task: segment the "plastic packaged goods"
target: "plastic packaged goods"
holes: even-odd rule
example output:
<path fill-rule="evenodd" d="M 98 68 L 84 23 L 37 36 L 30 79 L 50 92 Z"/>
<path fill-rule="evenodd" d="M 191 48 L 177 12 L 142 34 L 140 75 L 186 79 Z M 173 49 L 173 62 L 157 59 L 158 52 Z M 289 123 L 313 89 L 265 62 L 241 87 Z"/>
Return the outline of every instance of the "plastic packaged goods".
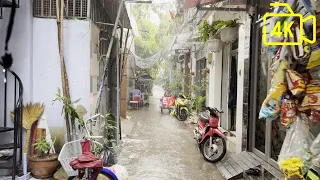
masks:
<path fill-rule="evenodd" d="M 311 45 L 311 55 L 308 62 L 307 67 L 307 69 L 310 69 L 320 65 L 320 44 L 318 40 L 315 44 Z"/>
<path fill-rule="evenodd" d="M 272 76 L 271 83 L 271 88 L 275 87 L 277 84 L 281 83 L 286 82 L 286 70 L 289 66 L 288 61 L 283 61 L 285 60 L 281 61 L 276 71 Z"/>
<path fill-rule="evenodd" d="M 319 84 L 314 81 L 310 81 L 311 84 L 308 84 L 307 87 L 306 91 L 306 95 L 303 100 L 299 108 L 299 111 L 315 110 L 319 111 L 320 109 L 320 88 Z"/>
<path fill-rule="evenodd" d="M 281 83 L 272 88 L 271 88 L 265 100 L 264 101 L 260 110 L 259 117 L 259 119 L 264 118 L 272 120 L 277 118 L 280 114 L 280 108 L 282 100 L 282 97 L 283 93 L 287 91 L 286 83 Z"/>
<path fill-rule="evenodd" d="M 304 174 L 308 171 L 311 165 L 312 154 L 311 153 L 310 148 L 313 138 L 309 132 L 309 126 L 304 122 L 297 116 L 296 120 L 290 127 L 287 131 L 278 159 L 278 162 L 281 169 L 287 178 L 289 178 L 294 175 L 296 175 L 302 178 Z"/>
<path fill-rule="evenodd" d="M 297 101 L 292 99 L 291 98 L 293 97 L 288 94 L 286 95 L 284 95 L 283 98 L 281 106 L 281 125 L 284 127 L 286 127 L 294 122 L 296 117 L 297 111 Z"/>
<path fill-rule="evenodd" d="M 301 75 L 295 71 L 288 69 L 286 72 L 286 74 L 288 86 L 289 89 L 294 96 L 299 97 L 305 94 L 306 89 L 306 85 L 305 80 L 302 75 Z"/>

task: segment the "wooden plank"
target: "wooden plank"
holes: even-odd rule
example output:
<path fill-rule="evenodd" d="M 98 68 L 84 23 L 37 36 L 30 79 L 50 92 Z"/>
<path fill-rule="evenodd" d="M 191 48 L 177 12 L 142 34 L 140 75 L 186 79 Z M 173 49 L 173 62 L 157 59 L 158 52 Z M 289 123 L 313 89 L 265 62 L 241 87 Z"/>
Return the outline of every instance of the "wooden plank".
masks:
<path fill-rule="evenodd" d="M 216 165 L 216 166 L 222 175 L 227 179 L 233 178 L 232 177 L 232 176 L 229 172 L 223 165 L 221 162 L 218 162 Z"/>
<path fill-rule="evenodd" d="M 270 173 L 274 176 L 279 179 L 284 179 L 284 177 L 283 173 L 279 171 L 279 170 L 275 168 L 265 161 L 254 154 L 255 153 L 249 152 L 248 154 L 255 159 L 260 162 L 263 167 L 264 168 Z"/>
<path fill-rule="evenodd" d="M 222 162 L 224 166 L 227 170 L 232 176 L 233 177 L 237 175 L 236 171 L 233 169 L 233 167 L 226 161 L 224 161 Z"/>
<path fill-rule="evenodd" d="M 238 164 L 241 169 L 245 171 L 246 170 L 250 169 L 247 165 L 240 160 L 235 154 L 232 154 L 230 157 Z"/>
<path fill-rule="evenodd" d="M 255 167 L 255 165 L 246 159 L 243 155 L 243 153 L 241 153 L 237 155 L 238 158 L 250 168 L 248 169 Z"/>
<path fill-rule="evenodd" d="M 230 158 L 227 160 L 229 164 L 233 167 L 238 174 L 242 173 L 243 171 L 235 161 L 231 158 Z"/>
<path fill-rule="evenodd" d="M 246 152 L 242 154 L 247 158 L 245 159 L 247 159 L 252 162 L 255 166 L 257 166 L 261 165 L 261 163 L 249 155 L 248 152 Z"/>

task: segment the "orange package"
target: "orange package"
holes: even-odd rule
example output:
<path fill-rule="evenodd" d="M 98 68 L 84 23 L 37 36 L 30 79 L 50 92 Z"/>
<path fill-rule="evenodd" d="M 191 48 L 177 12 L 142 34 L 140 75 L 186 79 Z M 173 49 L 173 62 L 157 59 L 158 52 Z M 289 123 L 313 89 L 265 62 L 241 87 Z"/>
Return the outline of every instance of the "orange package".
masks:
<path fill-rule="evenodd" d="M 298 97 L 304 94 L 306 89 L 306 85 L 304 77 L 295 71 L 288 69 L 286 72 L 287 81 L 289 90 L 291 91 L 292 95 Z"/>

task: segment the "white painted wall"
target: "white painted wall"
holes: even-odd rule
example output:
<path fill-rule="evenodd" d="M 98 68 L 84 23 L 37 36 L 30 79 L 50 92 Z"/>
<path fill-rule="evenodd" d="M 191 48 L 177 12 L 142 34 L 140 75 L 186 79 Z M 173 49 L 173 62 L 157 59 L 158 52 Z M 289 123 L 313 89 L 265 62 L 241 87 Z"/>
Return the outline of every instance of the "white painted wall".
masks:
<path fill-rule="evenodd" d="M 58 86 L 61 90 L 61 83 L 60 64 L 58 47 L 56 19 L 48 19 L 34 18 L 33 31 L 34 35 L 33 40 L 33 87 L 33 100 L 45 103 L 46 107 L 44 114 L 48 121 L 49 126 L 57 127 L 64 127 L 65 125 L 64 119 L 61 115 L 62 104 L 58 103 L 52 105 L 52 101 L 55 97 Z M 90 84 L 90 28 L 89 21 L 69 20 L 64 20 L 64 49 L 66 66 L 68 74 L 71 99 L 74 100 L 81 98 L 80 104 L 82 104 L 88 111 L 90 108 L 89 104 Z"/>
<path fill-rule="evenodd" d="M 23 97 L 25 102 L 32 100 L 32 90 L 33 86 L 32 71 L 32 40 L 33 36 L 32 34 L 33 22 L 31 1 L 20 1 L 20 7 L 16 11 L 15 22 L 13 30 L 9 44 L 9 51 L 13 54 L 14 61 L 11 69 L 16 72 L 21 79 L 23 83 L 24 89 L 24 93 Z M 0 56 L 4 56 L 4 49 L 6 36 L 7 26 L 9 19 L 11 10 L 7 8 L 3 8 L 3 19 L 0 19 Z M 4 93 L 2 68 L 0 68 L 0 103 L 0 126 L 3 126 L 3 97 Z M 5 138 L 1 138 L 0 143 L 6 143 L 13 142 L 13 133 L 6 133 Z M 13 92 L 8 92 L 8 101 L 8 111 L 13 111 Z M 13 124 L 9 117 L 9 113 L 7 111 L 7 118 L 8 126 L 13 126 Z M 11 88 L 13 81 L 8 80 L 8 83 L 11 83 Z M 8 91 L 14 90 L 9 88 Z M 0 135 L 4 137 L 4 134 Z M 25 134 L 24 137 L 25 140 Z"/>
<path fill-rule="evenodd" d="M 221 90 L 222 70 L 222 52 L 218 52 L 220 53 L 212 53 L 212 63 L 210 64 L 208 64 L 208 68 L 210 68 L 209 82 L 208 98 L 208 106 L 211 107 L 215 107 L 219 109 L 221 109 Z"/>

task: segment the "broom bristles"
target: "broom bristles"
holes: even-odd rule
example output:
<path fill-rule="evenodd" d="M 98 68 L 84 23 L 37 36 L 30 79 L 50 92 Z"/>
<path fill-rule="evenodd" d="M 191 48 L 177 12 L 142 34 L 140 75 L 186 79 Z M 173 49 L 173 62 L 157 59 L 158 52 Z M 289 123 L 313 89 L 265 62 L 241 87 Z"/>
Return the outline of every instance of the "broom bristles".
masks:
<path fill-rule="evenodd" d="M 25 129 L 31 129 L 32 126 L 34 122 L 38 120 L 44 111 L 45 107 L 45 105 L 44 104 L 36 103 L 32 103 L 30 102 L 23 106 L 23 115 L 22 124 Z M 11 119 L 14 120 L 14 114 L 15 113 L 11 112 Z"/>

